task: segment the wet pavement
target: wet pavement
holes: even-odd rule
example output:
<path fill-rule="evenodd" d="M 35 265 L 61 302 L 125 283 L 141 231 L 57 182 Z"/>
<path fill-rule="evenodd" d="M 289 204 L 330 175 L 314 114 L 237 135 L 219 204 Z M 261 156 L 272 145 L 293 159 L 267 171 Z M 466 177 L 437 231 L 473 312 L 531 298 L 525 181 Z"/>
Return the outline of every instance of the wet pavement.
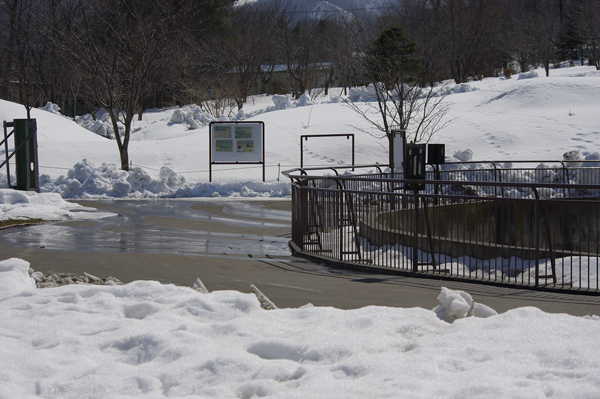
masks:
<path fill-rule="evenodd" d="M 434 308 L 437 304 L 437 296 L 442 286 L 469 292 L 477 302 L 483 303 L 500 312 L 523 306 L 536 306 L 545 311 L 577 315 L 600 314 L 600 297 L 594 297 L 519 290 L 447 281 L 432 280 L 335 270 L 291 256 L 288 245 L 291 235 L 291 205 L 289 200 L 248 200 L 163 199 L 144 201 L 77 201 L 82 205 L 96 208 L 103 212 L 113 212 L 115 216 L 98 220 L 57 222 L 40 225 L 0 230 L 0 259 L 16 257 L 29 261 L 36 271 L 80 274 L 87 272 L 103 278 L 113 276 L 124 282 L 143 279 L 189 286 L 199 277 L 209 290 L 236 290 L 249 293 L 249 285 L 254 284 L 279 307 L 295 307 L 310 303 L 319 306 L 332 306 L 344 309 L 357 308 L 369 305 Z"/>
<path fill-rule="evenodd" d="M 222 215 L 217 215 L 193 209 L 198 206 L 189 201 L 166 201 L 110 201 L 99 203 L 80 202 L 82 204 L 115 213 L 116 216 L 97 220 L 51 223 L 29 227 L 25 229 L 14 229 L 2 235 L 2 240 L 6 243 L 23 247 L 65 251 L 118 253 L 241 256 L 289 256 L 288 241 L 290 211 L 267 209 L 256 203 L 230 202 L 223 206 Z M 220 224 L 245 231 L 247 233 L 231 233 L 212 231 L 196 230 L 199 221 L 201 225 Z M 282 230 L 278 236 L 250 233 L 266 229 L 275 231 Z M 175 227 L 167 225 L 169 219 L 184 220 Z"/>

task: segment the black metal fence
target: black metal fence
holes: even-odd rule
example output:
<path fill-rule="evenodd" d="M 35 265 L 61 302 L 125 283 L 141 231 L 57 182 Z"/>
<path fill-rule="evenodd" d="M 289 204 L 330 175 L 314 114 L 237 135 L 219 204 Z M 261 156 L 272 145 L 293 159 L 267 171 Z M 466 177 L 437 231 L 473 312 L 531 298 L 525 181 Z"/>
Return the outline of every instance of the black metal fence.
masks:
<path fill-rule="evenodd" d="M 284 172 L 292 181 L 292 246 L 299 254 L 352 267 L 370 268 L 406 274 L 438 277 L 546 289 L 595 294 L 599 294 L 600 220 L 600 167 L 586 167 L 584 163 L 534 167 L 498 165 L 487 169 L 484 164 L 445 164 L 443 170 L 430 169 L 425 180 L 405 180 L 401 174 L 384 173 L 379 165 L 352 167 L 364 170 L 364 174 L 350 174 L 349 168 L 299 169 Z"/>

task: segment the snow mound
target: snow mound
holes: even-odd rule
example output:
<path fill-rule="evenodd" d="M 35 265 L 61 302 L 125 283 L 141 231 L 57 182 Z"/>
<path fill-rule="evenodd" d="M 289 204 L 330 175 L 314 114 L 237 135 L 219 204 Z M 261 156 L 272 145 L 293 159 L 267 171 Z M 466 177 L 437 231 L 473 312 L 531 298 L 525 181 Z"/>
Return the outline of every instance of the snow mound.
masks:
<path fill-rule="evenodd" d="M 298 100 L 296 104 L 298 106 L 307 106 L 314 105 L 314 104 L 311 100 L 310 96 L 308 93 L 304 93 Z"/>
<path fill-rule="evenodd" d="M 371 84 L 367 86 L 358 87 L 354 88 L 350 88 L 348 96 L 348 100 L 353 102 L 360 101 L 368 102 L 369 101 L 376 101 L 377 97 L 375 93 L 375 86 Z"/>
<path fill-rule="evenodd" d="M 155 179 L 142 168 L 136 167 L 128 171 L 121 170 L 116 165 L 104 163 L 98 168 L 84 159 L 69 170 L 66 176 L 62 176 L 55 180 L 47 182 L 41 187 L 44 191 L 59 192 L 63 198 L 125 197 L 131 197 L 148 198 L 168 195 L 185 185 L 185 178 L 176 174 L 171 168 L 164 166 L 160 169 L 159 178 Z"/>
<path fill-rule="evenodd" d="M 192 105 L 190 106 L 185 106 L 181 108 L 175 110 L 172 115 L 170 121 L 171 124 L 183 124 L 187 125 L 188 129 L 192 130 L 197 129 L 202 125 L 207 124 L 216 119 L 211 117 L 204 112 L 200 106 L 196 105 Z"/>
<path fill-rule="evenodd" d="M 49 112 L 56 115 L 62 116 L 64 117 L 60 111 L 60 107 L 56 104 L 49 102 L 47 102 L 45 106 L 40 108 L 41 109 L 47 112 Z"/>
<path fill-rule="evenodd" d="M 273 101 L 276 110 L 281 110 L 294 107 L 293 106 L 289 95 L 274 95 L 272 98 L 272 103 Z"/>
<path fill-rule="evenodd" d="M 465 93 L 475 91 L 480 89 L 471 85 L 467 83 L 462 83 L 452 87 L 447 87 L 452 91 L 447 94 L 457 93 L 455 94 L 461 93 Z"/>
<path fill-rule="evenodd" d="M 122 170 L 114 164 L 104 163 L 99 167 L 84 159 L 77 163 L 66 174 L 55 179 L 46 176 L 40 179 L 40 190 L 46 193 L 57 193 L 64 198 L 154 198 L 177 197 L 286 197 L 291 194 L 290 184 L 286 181 L 269 183 L 252 181 L 248 182 L 234 182 L 218 184 L 207 183 L 187 184 L 185 177 L 179 174 L 169 166 L 162 166 L 156 179 L 142 167 L 135 167 L 128 171 Z"/>
<path fill-rule="evenodd" d="M 473 157 L 473 151 L 467 148 L 468 149 L 462 150 L 458 150 L 454 152 L 453 157 L 457 159 L 462 162 L 466 162 L 470 161 Z"/>
<path fill-rule="evenodd" d="M 34 279 L 30 277 L 28 273 L 29 269 L 29 263 L 21 259 L 11 258 L 11 259 L 0 261 L 0 273 L 2 273 L 3 278 L 0 279 L 0 299 L 14 296 L 21 293 L 34 291 L 36 287 Z"/>
<path fill-rule="evenodd" d="M 95 209 L 64 201 L 58 193 L 38 193 L 31 191 L 21 191 L 10 189 L 0 189 L 0 220 L 24 220 L 33 219 L 52 220 L 81 219 L 95 219 L 112 216 L 112 213 L 89 213 Z"/>
<path fill-rule="evenodd" d="M 535 78 L 539 78 L 539 77 L 538 73 L 534 70 L 532 70 L 527 72 L 521 73 L 519 74 L 517 80 L 530 79 Z"/>
<path fill-rule="evenodd" d="M 113 139 L 115 138 L 114 129 L 108 113 L 101 113 L 95 120 L 91 114 L 87 114 L 80 116 L 76 117 L 75 121 L 82 127 L 100 136 L 107 138 Z M 125 128 L 121 125 L 119 125 L 120 134 L 123 134 Z"/>

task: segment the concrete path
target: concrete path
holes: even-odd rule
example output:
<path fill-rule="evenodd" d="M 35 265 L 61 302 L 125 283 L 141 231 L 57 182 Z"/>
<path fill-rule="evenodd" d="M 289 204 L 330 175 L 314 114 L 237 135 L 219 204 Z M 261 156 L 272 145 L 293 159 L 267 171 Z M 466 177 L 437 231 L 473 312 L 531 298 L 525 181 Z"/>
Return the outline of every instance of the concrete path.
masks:
<path fill-rule="evenodd" d="M 373 305 L 399 307 L 421 307 L 431 309 L 438 304 L 436 298 L 442 286 L 469 292 L 475 301 L 488 305 L 501 313 L 517 307 L 534 306 L 548 312 L 578 315 L 600 315 L 600 297 L 558 294 L 427 279 L 421 279 L 335 270 L 290 256 L 286 244 L 290 236 L 289 217 L 290 201 L 200 201 L 161 200 L 144 202 L 79 202 L 84 205 L 116 213 L 120 216 L 99 221 L 51 223 L 46 225 L 0 230 L 0 259 L 16 257 L 28 260 L 35 271 L 79 274 L 87 272 L 100 277 L 114 276 L 124 282 L 144 279 L 189 286 L 199 277 L 209 290 L 236 290 L 248 293 L 250 284 L 254 284 L 279 307 L 296 307 L 311 303 L 316 306 L 330 306 L 349 309 Z"/>

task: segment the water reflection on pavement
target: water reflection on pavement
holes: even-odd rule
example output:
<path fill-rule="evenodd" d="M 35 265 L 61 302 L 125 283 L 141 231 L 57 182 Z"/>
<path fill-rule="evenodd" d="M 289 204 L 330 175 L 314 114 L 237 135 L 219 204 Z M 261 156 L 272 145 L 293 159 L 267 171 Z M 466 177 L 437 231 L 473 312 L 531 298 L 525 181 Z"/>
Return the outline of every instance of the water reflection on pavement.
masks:
<path fill-rule="evenodd" d="M 153 200 L 149 201 L 104 201 L 85 205 L 95 207 L 100 204 L 103 211 L 114 212 L 116 216 L 98 220 L 79 222 L 58 222 L 10 230 L 0 236 L 1 241 L 19 247 L 88 252 L 157 254 L 211 255 L 216 256 L 256 256 L 277 257 L 290 255 L 288 247 L 291 212 L 286 210 L 269 209 L 258 203 L 246 201 L 232 201 L 224 203 L 202 203 L 186 200 Z M 254 229 L 273 234 L 252 234 Z M 210 228 L 202 230 L 203 222 L 208 222 Z M 194 229 L 188 225 L 195 222 Z M 235 233 L 243 228 L 244 233 Z M 166 220 L 170 223 L 160 223 Z"/>

